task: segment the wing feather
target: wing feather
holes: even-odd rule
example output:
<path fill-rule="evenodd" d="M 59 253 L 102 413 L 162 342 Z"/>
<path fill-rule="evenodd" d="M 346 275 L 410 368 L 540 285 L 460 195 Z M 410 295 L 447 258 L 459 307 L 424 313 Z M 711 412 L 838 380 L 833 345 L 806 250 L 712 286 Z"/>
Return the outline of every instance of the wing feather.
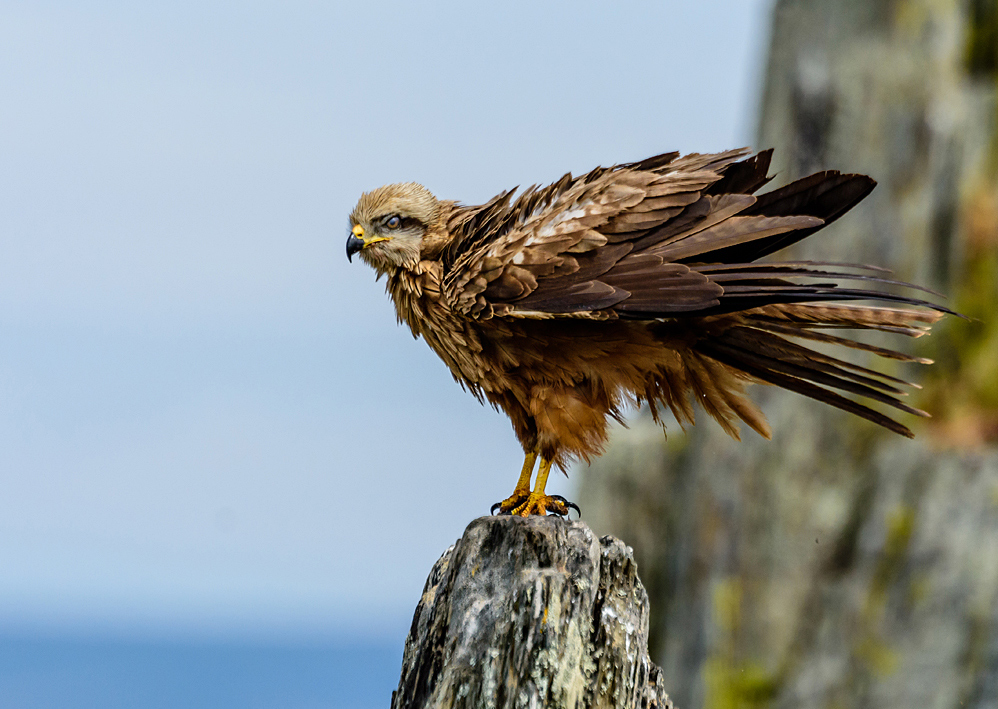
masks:
<path fill-rule="evenodd" d="M 812 309 L 817 301 L 881 300 L 946 310 L 923 300 L 892 293 L 882 288 L 908 286 L 873 274 L 821 269 L 819 263 L 753 263 L 756 259 L 803 238 L 842 215 L 876 184 L 866 176 L 823 172 L 759 196 L 751 194 L 767 183 L 771 150 L 751 156 L 743 149 L 716 154 L 679 156 L 671 153 L 611 168 L 598 168 L 576 179 L 568 174 L 546 188 L 530 187 L 514 200 L 513 192 L 503 192 L 482 206 L 456 208 L 449 226 L 455 238 L 444 252 L 443 294 L 454 311 L 471 318 L 516 317 L 519 311 L 573 317 L 589 311 L 607 317 L 650 320 L 666 317 L 712 316 L 776 304 L 801 303 Z M 841 285 L 849 279 L 873 285 L 870 290 Z"/>

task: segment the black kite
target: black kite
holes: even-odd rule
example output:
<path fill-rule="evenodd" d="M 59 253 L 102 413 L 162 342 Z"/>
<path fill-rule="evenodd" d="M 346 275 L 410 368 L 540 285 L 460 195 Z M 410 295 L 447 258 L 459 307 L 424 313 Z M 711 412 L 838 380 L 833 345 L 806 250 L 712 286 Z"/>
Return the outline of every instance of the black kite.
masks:
<path fill-rule="evenodd" d="M 928 415 L 901 402 L 907 382 L 814 350 L 798 341 L 836 344 L 903 361 L 925 361 L 897 352 L 857 342 L 832 332 L 851 329 L 884 331 L 919 337 L 948 309 L 882 289 L 886 286 L 913 287 L 886 280 L 881 269 L 839 263 L 761 260 L 807 237 L 841 216 L 875 188 L 871 177 L 826 171 L 754 197 L 767 182 L 771 150 L 750 157 L 747 149 L 708 155 L 666 154 L 573 177 L 569 174 L 550 186 L 500 194 L 482 206 L 438 200 L 418 183 L 391 184 L 363 195 L 351 215 L 346 255 L 357 253 L 384 277 L 400 318 L 442 358 L 458 382 L 508 415 L 527 458 L 512 496 L 497 505 L 501 511 L 522 514 L 567 513 L 570 502 L 543 492 L 551 466 L 601 454 L 607 439 L 607 425 L 628 403 L 646 402 L 657 419 L 660 406 L 668 407 L 682 425 L 694 422 L 693 399 L 737 439 L 739 419 L 767 439 L 771 432 L 763 414 L 744 394 L 746 383 L 761 382 L 779 386 L 853 413 L 909 437 L 909 428 L 842 393 L 879 402 L 918 416 Z M 534 491 L 528 488 L 537 457 L 541 462 Z M 859 305 L 855 301 L 882 301 L 892 306 Z"/>

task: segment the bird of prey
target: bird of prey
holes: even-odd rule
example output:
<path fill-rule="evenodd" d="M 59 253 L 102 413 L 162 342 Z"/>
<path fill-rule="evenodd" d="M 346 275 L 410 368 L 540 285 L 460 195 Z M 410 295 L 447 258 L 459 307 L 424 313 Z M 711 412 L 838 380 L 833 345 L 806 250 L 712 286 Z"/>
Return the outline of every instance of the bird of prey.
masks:
<path fill-rule="evenodd" d="M 663 406 L 683 425 L 694 423 L 694 400 L 736 440 L 739 420 L 768 439 L 772 433 L 760 409 L 744 395 L 746 385 L 755 382 L 778 386 L 838 407 L 910 438 L 911 430 L 861 401 L 876 401 L 914 415 L 928 415 L 900 401 L 908 382 L 809 347 L 810 342 L 854 348 L 899 361 L 928 361 L 850 339 L 842 330 L 875 330 L 919 337 L 948 309 L 913 297 L 910 285 L 887 280 L 882 269 L 848 264 L 766 258 L 838 219 L 876 186 L 874 180 L 864 175 L 821 172 L 756 196 L 767 182 L 772 150 L 755 154 L 745 148 L 717 154 L 665 154 L 572 177 L 570 173 L 547 187 L 503 192 L 484 204 L 472 206 L 438 199 L 419 183 L 390 184 L 363 194 L 351 214 L 346 256 L 357 254 L 385 279 L 399 318 L 443 359 L 455 379 L 474 395 L 506 413 L 526 456 L 514 493 L 493 508 L 505 513 L 567 515 L 571 502 L 544 492 L 551 466 L 600 455 L 607 440 L 608 419 L 620 420 L 624 406 L 645 402 L 658 422 Z M 537 458 L 541 459 L 533 491 L 529 488 Z"/>

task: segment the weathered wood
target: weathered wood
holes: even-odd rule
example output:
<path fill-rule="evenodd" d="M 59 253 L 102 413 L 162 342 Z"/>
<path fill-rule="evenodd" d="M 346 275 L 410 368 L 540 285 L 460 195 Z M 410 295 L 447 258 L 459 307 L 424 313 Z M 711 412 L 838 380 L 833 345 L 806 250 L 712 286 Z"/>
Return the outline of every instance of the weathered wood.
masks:
<path fill-rule="evenodd" d="M 460 540 L 436 562 L 427 581 L 406 643 L 399 689 L 393 694 L 392 709 L 475 708 L 615 709 L 620 708 L 673 709 L 663 688 L 660 669 L 649 661 L 647 650 L 648 601 L 629 548 L 613 537 L 597 538 L 585 523 L 554 518 L 483 517 L 471 523 Z"/>

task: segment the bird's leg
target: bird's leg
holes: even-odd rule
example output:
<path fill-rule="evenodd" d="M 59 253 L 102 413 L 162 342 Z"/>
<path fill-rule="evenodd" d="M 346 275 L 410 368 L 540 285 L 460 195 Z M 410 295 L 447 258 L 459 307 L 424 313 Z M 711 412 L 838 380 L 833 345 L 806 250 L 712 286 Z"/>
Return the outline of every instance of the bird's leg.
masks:
<path fill-rule="evenodd" d="M 512 514 L 517 514 L 524 517 L 531 515 L 539 515 L 544 516 L 549 512 L 566 517 L 571 509 L 575 509 L 577 513 L 581 514 L 579 507 L 560 496 L 550 496 L 545 493 L 545 488 L 552 464 L 551 460 L 542 456 L 537 479 L 533 491 L 516 507 L 512 509 Z"/>
<path fill-rule="evenodd" d="M 530 494 L 530 483 L 537 456 L 537 452 L 530 452 L 526 454 L 521 473 L 512 495 L 508 498 L 499 503 L 494 504 L 490 510 L 494 514 L 497 510 L 502 514 L 509 514 L 516 508 L 526 501 Z"/>

